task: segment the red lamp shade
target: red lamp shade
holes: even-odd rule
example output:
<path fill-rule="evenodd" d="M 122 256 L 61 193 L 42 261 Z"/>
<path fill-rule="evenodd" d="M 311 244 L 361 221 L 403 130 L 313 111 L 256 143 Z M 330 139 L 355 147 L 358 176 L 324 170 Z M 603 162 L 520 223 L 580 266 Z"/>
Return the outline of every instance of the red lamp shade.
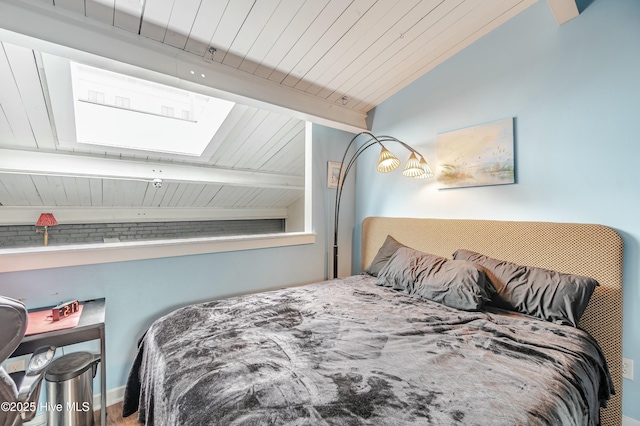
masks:
<path fill-rule="evenodd" d="M 50 226 L 55 226 L 59 224 L 52 213 L 42 213 L 39 218 L 35 226 L 41 226 L 45 227 Z"/>

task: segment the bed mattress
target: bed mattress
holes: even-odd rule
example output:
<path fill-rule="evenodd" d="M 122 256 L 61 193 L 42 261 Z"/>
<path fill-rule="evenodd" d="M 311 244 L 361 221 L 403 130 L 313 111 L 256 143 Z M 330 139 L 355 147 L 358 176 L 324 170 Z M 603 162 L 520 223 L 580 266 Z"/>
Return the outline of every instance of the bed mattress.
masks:
<path fill-rule="evenodd" d="M 208 302 L 182 308 L 157 320 L 143 336 L 126 388 L 123 415 L 129 415 L 137 411 L 139 420 L 148 425 L 430 425 L 599 425 L 599 409 L 614 392 L 604 356 L 596 341 L 584 330 L 495 309 L 477 312 L 462 311 L 375 285 L 376 278 L 360 275 L 343 279 Z"/>

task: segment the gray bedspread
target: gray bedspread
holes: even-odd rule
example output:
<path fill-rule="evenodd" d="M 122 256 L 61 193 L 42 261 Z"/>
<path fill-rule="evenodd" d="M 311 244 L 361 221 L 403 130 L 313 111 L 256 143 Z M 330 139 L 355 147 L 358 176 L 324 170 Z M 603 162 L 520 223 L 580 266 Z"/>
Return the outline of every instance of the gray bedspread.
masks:
<path fill-rule="evenodd" d="M 593 338 L 582 330 L 504 312 L 465 312 L 374 285 L 375 278 L 362 276 L 193 305 L 180 309 L 155 321 L 140 342 L 138 355 L 126 388 L 123 415 L 129 415 L 138 410 L 138 420 L 149 425 L 454 425 L 599 425 L 599 408 L 614 390 L 602 352 Z"/>

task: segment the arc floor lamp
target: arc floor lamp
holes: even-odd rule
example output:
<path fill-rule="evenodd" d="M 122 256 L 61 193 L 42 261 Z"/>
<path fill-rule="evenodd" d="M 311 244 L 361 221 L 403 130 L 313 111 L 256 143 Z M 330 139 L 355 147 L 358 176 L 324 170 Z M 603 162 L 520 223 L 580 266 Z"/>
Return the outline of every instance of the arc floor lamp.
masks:
<path fill-rule="evenodd" d="M 388 150 L 383 144 L 383 142 L 394 142 L 399 144 L 410 152 L 410 156 L 403 171 L 403 175 L 413 178 L 420 179 L 427 179 L 434 176 L 424 156 L 407 144 L 391 136 L 375 136 L 369 132 L 361 132 L 353 137 L 346 149 L 342 159 L 338 185 L 336 191 L 336 195 L 334 215 L 334 233 L 333 256 L 333 278 L 338 278 L 338 232 L 340 204 L 343 186 L 349 172 L 359 156 L 370 147 L 379 145 L 381 149 L 376 168 L 378 172 L 385 173 L 395 170 L 400 164 L 400 160 Z M 345 164 L 349 150 L 356 140 L 362 136 L 368 138 L 354 153 Z"/>

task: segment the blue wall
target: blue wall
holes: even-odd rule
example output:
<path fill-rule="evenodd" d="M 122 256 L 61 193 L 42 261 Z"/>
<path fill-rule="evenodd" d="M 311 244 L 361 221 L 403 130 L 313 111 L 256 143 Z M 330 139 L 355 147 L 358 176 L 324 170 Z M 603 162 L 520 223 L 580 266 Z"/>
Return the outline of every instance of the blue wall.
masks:
<path fill-rule="evenodd" d="M 623 411 L 626 416 L 640 420 L 640 280 L 639 276 L 640 192 L 638 121 L 640 110 L 640 3 L 636 0 L 595 0 L 578 17 L 559 27 L 546 1 L 540 1 L 504 25 L 467 48 L 377 107 L 371 115 L 374 134 L 390 134 L 414 146 L 428 156 L 427 160 L 436 165 L 435 137 L 438 133 L 508 117 L 515 117 L 516 185 L 446 190 L 438 190 L 435 180 L 425 183 L 406 179 L 399 172 L 387 177 L 361 165 L 375 162 L 375 153 L 367 153 L 368 158 L 359 160 L 357 178 L 356 223 L 371 215 L 599 223 L 615 228 L 623 237 L 625 245 L 623 357 L 634 359 L 636 380 L 623 382 Z M 359 248 L 355 245 L 354 260 L 359 257 Z M 384 199 L 375 195 L 385 191 Z"/>
<path fill-rule="evenodd" d="M 24 298 L 28 308 L 53 305 L 61 301 L 75 298 L 82 300 L 105 297 L 107 302 L 106 329 L 107 371 L 107 389 L 111 390 L 124 385 L 131 364 L 134 358 L 138 339 L 153 320 L 179 306 L 220 297 L 324 280 L 328 270 L 327 260 L 329 249 L 327 225 L 327 212 L 333 210 L 334 189 L 327 189 L 327 161 L 338 161 L 352 135 L 325 127 L 313 125 L 313 230 L 317 233 L 316 244 L 308 245 L 155 259 L 0 274 L 0 294 L 15 298 Z M 346 235 L 353 228 L 353 195 L 342 216 Z M 350 254 L 341 266 L 342 275 L 347 275 L 350 268 Z M 98 344 L 83 345 L 82 350 L 98 350 Z"/>

